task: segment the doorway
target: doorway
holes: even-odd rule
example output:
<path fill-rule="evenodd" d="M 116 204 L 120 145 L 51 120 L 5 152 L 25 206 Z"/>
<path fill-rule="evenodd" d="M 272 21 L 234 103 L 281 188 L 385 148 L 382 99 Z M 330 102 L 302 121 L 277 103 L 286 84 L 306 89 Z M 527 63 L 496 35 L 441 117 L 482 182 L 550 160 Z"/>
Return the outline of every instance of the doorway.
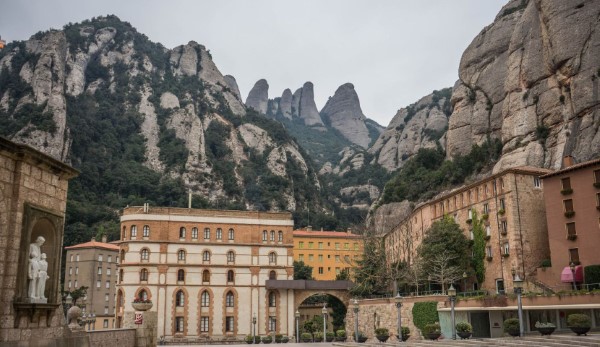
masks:
<path fill-rule="evenodd" d="M 490 324 L 489 313 L 487 312 L 470 312 L 470 319 L 473 329 L 473 338 L 491 338 Z"/>

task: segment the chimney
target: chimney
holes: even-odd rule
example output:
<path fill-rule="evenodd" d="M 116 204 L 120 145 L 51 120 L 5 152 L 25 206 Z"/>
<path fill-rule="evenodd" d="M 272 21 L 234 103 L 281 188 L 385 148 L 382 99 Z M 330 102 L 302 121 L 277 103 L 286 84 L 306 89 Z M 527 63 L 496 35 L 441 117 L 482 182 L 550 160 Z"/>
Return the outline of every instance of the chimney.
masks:
<path fill-rule="evenodd" d="M 107 235 L 103 234 L 101 238 L 101 240 L 103 243 L 107 243 Z"/>
<path fill-rule="evenodd" d="M 347 233 L 349 233 L 349 235 L 352 231 L 352 229 L 351 228 L 347 228 Z"/>
<path fill-rule="evenodd" d="M 307 231 L 312 231 L 312 226 L 310 225 L 309 224 L 306 228 Z"/>
<path fill-rule="evenodd" d="M 569 155 L 563 157 L 563 168 L 566 168 L 572 166 L 574 164 L 573 159 L 573 157 Z"/>

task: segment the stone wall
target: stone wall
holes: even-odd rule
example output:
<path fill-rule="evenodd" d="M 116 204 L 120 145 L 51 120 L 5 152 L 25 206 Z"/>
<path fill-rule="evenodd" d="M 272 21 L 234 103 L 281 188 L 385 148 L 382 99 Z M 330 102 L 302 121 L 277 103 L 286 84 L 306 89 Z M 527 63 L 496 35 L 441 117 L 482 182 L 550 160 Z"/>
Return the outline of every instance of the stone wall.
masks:
<path fill-rule="evenodd" d="M 89 342 L 90 340 L 90 346 L 95 347 L 112 347 L 119 346 L 123 347 L 130 346 L 136 346 L 136 329 L 112 329 L 110 330 L 94 331 L 88 332 Z"/>

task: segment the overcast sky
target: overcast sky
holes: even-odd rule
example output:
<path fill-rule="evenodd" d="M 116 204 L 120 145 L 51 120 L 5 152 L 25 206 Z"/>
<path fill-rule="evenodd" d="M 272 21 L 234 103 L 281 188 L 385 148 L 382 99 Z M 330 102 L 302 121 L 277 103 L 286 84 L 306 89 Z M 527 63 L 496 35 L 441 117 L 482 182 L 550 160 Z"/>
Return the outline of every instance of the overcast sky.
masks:
<path fill-rule="evenodd" d="M 279 97 L 285 88 L 296 89 L 308 80 L 314 83 L 317 108 L 321 109 L 337 87 L 347 82 L 353 83 L 359 96 L 364 114 L 386 126 L 399 108 L 407 106 L 436 89 L 452 86 L 458 77 L 458 66 L 462 53 L 483 27 L 491 23 L 507 0 L 298 0 L 237 0 L 169 1 L 109 0 L 93 1 L 71 0 L 13 0 L 2 2 L 0 9 L 0 34 L 7 42 L 26 39 L 38 31 L 61 27 L 68 22 L 78 22 L 99 15 L 114 14 L 127 21 L 152 40 L 171 48 L 192 40 L 204 45 L 211 51 L 214 61 L 223 74 L 231 74 L 236 78 L 244 101 L 256 80 L 264 78 L 269 82 L 269 98 Z"/>

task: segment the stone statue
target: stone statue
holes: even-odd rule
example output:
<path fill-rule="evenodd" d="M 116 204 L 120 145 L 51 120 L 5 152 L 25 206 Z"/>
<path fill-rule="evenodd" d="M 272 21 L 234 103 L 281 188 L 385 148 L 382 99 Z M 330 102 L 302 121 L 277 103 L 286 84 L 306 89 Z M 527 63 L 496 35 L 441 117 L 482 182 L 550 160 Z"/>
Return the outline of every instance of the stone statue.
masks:
<path fill-rule="evenodd" d="M 40 300 L 39 290 L 40 262 L 42 260 L 41 255 L 41 247 L 45 241 L 44 237 L 39 236 L 34 243 L 30 244 L 29 252 L 29 256 L 28 273 L 29 283 L 28 298 L 32 301 L 36 301 L 41 302 Z M 47 262 L 46 264 L 46 272 L 47 270 Z M 45 280 L 44 282 L 44 288 L 45 286 Z M 43 292 L 41 296 L 43 297 Z"/>
<path fill-rule="evenodd" d="M 38 264 L 39 266 L 38 278 L 37 289 L 37 295 L 39 299 L 47 300 L 47 299 L 44 294 L 46 282 L 49 278 L 48 273 L 47 275 L 48 264 L 46 260 L 46 255 L 47 254 L 43 253 L 41 255 L 41 259 Z"/>

